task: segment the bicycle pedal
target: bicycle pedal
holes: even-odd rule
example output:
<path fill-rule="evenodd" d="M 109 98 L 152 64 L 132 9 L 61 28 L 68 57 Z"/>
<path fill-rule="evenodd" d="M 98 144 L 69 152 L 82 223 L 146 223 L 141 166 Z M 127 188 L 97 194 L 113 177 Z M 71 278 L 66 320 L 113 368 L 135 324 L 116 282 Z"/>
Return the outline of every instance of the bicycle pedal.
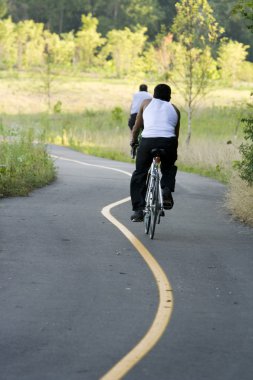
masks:
<path fill-rule="evenodd" d="M 165 216 L 165 214 L 163 210 L 160 212 L 160 216 L 163 217 Z"/>

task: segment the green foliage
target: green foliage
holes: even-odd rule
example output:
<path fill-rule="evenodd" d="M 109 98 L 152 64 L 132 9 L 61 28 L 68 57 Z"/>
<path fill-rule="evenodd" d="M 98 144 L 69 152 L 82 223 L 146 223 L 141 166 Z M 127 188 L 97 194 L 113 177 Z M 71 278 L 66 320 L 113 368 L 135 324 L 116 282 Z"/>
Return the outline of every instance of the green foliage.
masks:
<path fill-rule="evenodd" d="M 17 61 L 17 50 L 15 45 L 16 37 L 15 25 L 10 18 L 7 19 L 1 20 L 0 21 L 0 67 L 12 68 L 15 64 Z"/>
<path fill-rule="evenodd" d="M 221 44 L 218 50 L 218 59 L 217 61 L 220 68 L 220 75 L 222 79 L 225 83 L 229 85 L 233 85 L 236 80 L 244 62 L 247 56 L 247 50 L 249 47 L 242 44 L 236 41 L 224 39 Z"/>
<path fill-rule="evenodd" d="M 181 0 L 176 4 L 177 14 L 174 20 L 172 29 L 179 43 L 174 53 L 175 57 L 174 70 L 173 74 L 170 78 L 180 91 L 185 101 L 188 117 L 188 130 L 187 143 L 190 143 L 191 133 L 191 124 L 193 108 L 198 99 L 206 93 L 209 81 L 215 73 L 215 67 L 211 52 L 211 47 L 216 41 L 218 37 L 222 32 L 222 28 L 219 27 L 213 15 L 213 11 L 206 0 Z M 177 77 L 173 78 L 174 72 L 176 72 Z"/>
<path fill-rule="evenodd" d="M 250 185 L 253 186 L 253 112 L 252 114 L 253 107 L 253 103 L 248 104 L 248 105 L 251 112 L 248 117 L 241 119 L 245 124 L 244 131 L 244 135 L 246 143 L 241 144 L 240 149 L 242 156 L 242 161 L 238 163 L 238 167 L 240 171 L 240 177 L 244 180 Z M 239 0 L 237 3 L 237 9 L 234 11 L 240 11 L 243 16 L 246 20 L 251 22 L 247 26 L 252 33 L 253 31 L 253 0 Z M 253 96 L 253 93 L 250 94 Z"/>
<path fill-rule="evenodd" d="M 150 35 L 155 35 L 158 29 L 160 24 L 160 20 L 162 16 L 162 11 L 159 5 L 157 0 L 133 0 L 128 2 L 126 6 L 126 14 L 129 20 L 129 25 L 133 26 L 140 25 L 144 27 L 148 30 Z"/>
<path fill-rule="evenodd" d="M 7 4 L 7 0 L 0 0 L 0 19 L 5 16 L 5 15 L 7 12 L 8 8 Z"/>
<path fill-rule="evenodd" d="M 57 101 L 54 106 L 53 108 L 53 112 L 56 114 L 58 114 L 62 112 L 62 103 L 61 101 Z"/>
<path fill-rule="evenodd" d="M 44 43 L 43 33 L 44 25 L 41 23 L 36 23 L 32 20 L 26 20 L 18 22 L 15 27 L 16 37 L 15 43 L 17 51 L 17 58 L 16 67 L 20 70 L 40 66 L 43 60 Z"/>
<path fill-rule="evenodd" d="M 90 14 L 86 15 L 88 16 L 82 15 L 82 26 L 81 30 L 77 32 L 76 39 L 76 43 L 77 59 L 81 64 L 81 66 L 85 69 L 89 68 L 96 63 L 96 56 L 99 48 L 103 45 L 105 41 L 97 31 L 98 20 Z"/>
<path fill-rule="evenodd" d="M 140 61 L 140 57 L 143 52 L 145 42 L 147 37 L 145 36 L 146 28 L 139 27 L 133 32 L 128 28 L 121 30 L 113 30 L 108 33 L 107 38 L 107 42 L 101 54 L 108 59 L 108 63 L 112 65 L 112 70 L 116 73 L 117 77 L 121 77 L 129 74 L 133 72 L 136 72 L 136 68 Z"/>
<path fill-rule="evenodd" d="M 220 28 L 213 15 L 213 11 L 209 4 L 207 0 L 182 0 L 176 3 L 177 14 L 173 22 L 172 30 L 175 34 L 178 40 L 187 50 L 189 50 L 194 47 L 197 48 L 203 48 L 207 45 L 216 41 L 217 38 L 223 30 Z"/>
<path fill-rule="evenodd" d="M 240 171 L 240 177 L 244 180 L 250 185 L 252 186 L 253 184 L 253 119 L 252 114 L 250 117 L 242 120 L 245 124 L 244 133 L 246 142 L 241 144 L 240 149 L 239 149 L 242 155 L 242 161 L 237 164 L 238 168 Z"/>
<path fill-rule="evenodd" d="M 153 42 L 163 25 L 167 34 L 170 31 L 173 19 L 176 13 L 175 5 L 178 0 L 70 0 L 56 0 L 58 1 L 46 0 L 41 1 L 35 0 L 1 0 L 2 4 L 7 2 L 9 14 L 16 22 L 30 19 L 43 24 L 52 32 L 60 34 L 72 31 L 75 33 L 81 28 L 81 15 L 90 13 L 99 20 L 98 30 L 104 38 L 108 32 L 113 29 L 123 29 L 128 26 L 132 30 L 138 23 L 147 29 L 148 40 Z M 226 36 L 230 39 L 237 40 L 244 44 L 252 45 L 251 41 L 251 37 L 245 25 L 244 15 L 238 14 L 233 15 L 232 11 L 237 2 L 237 0 L 209 0 L 209 4 L 214 10 L 214 15 L 218 22 L 226 29 Z M 238 0 L 239 3 L 251 3 L 253 0 Z M 253 60 L 253 45 L 250 51 L 250 59 Z"/>
<path fill-rule="evenodd" d="M 7 196 L 28 195 L 29 192 L 35 188 L 44 186 L 52 181 L 55 177 L 55 169 L 52 161 L 46 151 L 44 146 L 40 144 L 34 144 L 33 141 L 34 136 L 32 130 L 28 130 L 27 133 L 15 133 L 15 136 L 11 136 L 12 132 L 5 129 L 4 132 L 5 138 L 0 143 L 0 197 Z M 3 126 L 0 131 L 1 135 L 3 132 Z"/>
<path fill-rule="evenodd" d="M 238 0 L 234 8 L 234 12 L 236 13 L 239 12 L 246 21 L 246 25 L 249 30 L 253 31 L 253 0 Z"/>
<path fill-rule="evenodd" d="M 123 118 L 124 112 L 121 107 L 115 107 L 112 111 L 112 119 L 117 122 L 122 122 Z"/>
<path fill-rule="evenodd" d="M 253 63 L 248 61 L 244 61 L 246 62 L 242 62 L 238 71 L 237 77 L 239 81 L 242 81 L 250 83 L 252 81 L 253 75 Z"/>

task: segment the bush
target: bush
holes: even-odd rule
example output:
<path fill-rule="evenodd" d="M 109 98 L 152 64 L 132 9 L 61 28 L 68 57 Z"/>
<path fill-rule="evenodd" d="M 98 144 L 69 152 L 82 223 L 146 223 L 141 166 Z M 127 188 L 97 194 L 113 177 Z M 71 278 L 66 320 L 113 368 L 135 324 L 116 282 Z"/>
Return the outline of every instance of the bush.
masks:
<path fill-rule="evenodd" d="M 240 177 L 244 180 L 250 185 L 252 186 L 253 184 L 253 118 L 247 118 L 249 119 L 244 119 L 242 120 L 245 124 L 244 132 L 246 141 L 250 141 L 247 143 L 243 143 L 240 145 L 240 149 L 239 149 L 242 155 L 242 161 L 237 164 L 240 172 Z"/>
<path fill-rule="evenodd" d="M 248 61 L 244 61 L 246 62 L 243 62 L 239 70 L 238 75 L 238 79 L 245 82 L 252 82 L 253 74 L 253 63 Z"/>

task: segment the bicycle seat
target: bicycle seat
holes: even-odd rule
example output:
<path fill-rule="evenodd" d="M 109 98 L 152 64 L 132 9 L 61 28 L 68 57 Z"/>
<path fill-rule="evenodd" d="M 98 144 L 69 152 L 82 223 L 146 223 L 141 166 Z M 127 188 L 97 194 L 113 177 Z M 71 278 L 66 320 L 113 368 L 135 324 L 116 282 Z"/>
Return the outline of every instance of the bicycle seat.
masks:
<path fill-rule="evenodd" d="M 157 148 L 153 149 L 151 151 L 152 156 L 155 157 L 161 157 L 165 155 L 165 149 Z"/>

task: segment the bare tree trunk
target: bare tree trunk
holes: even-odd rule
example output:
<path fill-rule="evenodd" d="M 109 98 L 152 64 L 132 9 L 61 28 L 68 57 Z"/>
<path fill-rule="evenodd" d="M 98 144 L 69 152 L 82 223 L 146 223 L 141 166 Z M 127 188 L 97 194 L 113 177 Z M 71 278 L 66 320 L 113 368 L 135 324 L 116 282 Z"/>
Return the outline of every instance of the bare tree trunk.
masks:
<path fill-rule="evenodd" d="M 113 17 L 114 21 L 117 21 L 119 8 L 119 1 L 116 1 L 113 8 Z"/>
<path fill-rule="evenodd" d="M 17 63 L 17 67 L 18 71 L 21 71 L 22 70 L 22 66 L 23 50 L 23 45 L 21 41 L 19 41 L 18 44 L 18 52 Z"/>
<path fill-rule="evenodd" d="M 191 49 L 190 51 L 189 60 L 189 78 L 188 97 L 188 131 L 187 135 L 186 144 L 189 145 L 191 137 L 192 127 L 192 101 L 193 83 L 193 61 L 191 53 Z"/>
<path fill-rule="evenodd" d="M 192 108 L 190 104 L 188 106 L 188 129 L 186 141 L 186 144 L 189 145 L 191 137 L 191 131 L 192 115 Z"/>
<path fill-rule="evenodd" d="M 59 14 L 59 34 L 61 34 L 63 30 L 64 12 L 65 10 L 64 7 L 65 9 L 65 5 L 64 1 L 61 1 L 60 5 Z"/>

